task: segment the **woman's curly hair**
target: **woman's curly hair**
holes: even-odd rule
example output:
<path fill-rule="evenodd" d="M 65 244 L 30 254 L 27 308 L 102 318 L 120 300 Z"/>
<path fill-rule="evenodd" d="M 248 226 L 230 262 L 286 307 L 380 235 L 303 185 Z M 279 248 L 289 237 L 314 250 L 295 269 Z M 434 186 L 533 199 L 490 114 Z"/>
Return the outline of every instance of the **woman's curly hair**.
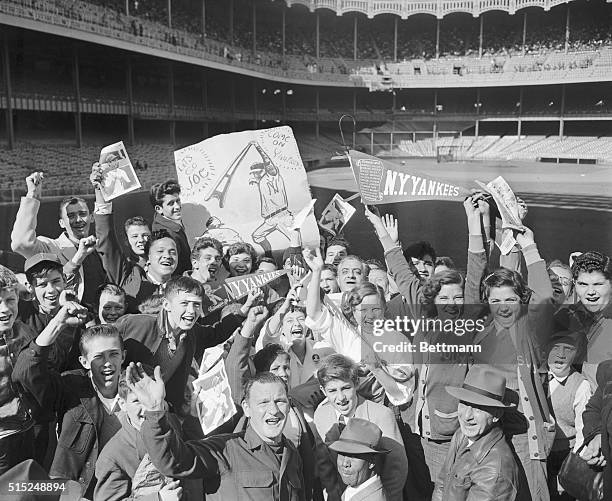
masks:
<path fill-rule="evenodd" d="M 463 290 L 465 281 L 462 275 L 457 270 L 446 270 L 436 273 L 424 283 L 422 290 L 422 294 L 420 301 L 423 306 L 427 316 L 433 317 L 437 314 L 435 306 L 435 299 L 438 295 L 443 285 L 459 284 Z"/>
<path fill-rule="evenodd" d="M 484 302 L 487 301 L 491 288 L 494 288 L 507 286 L 512 288 L 515 293 L 519 296 L 521 304 L 528 304 L 532 295 L 532 291 L 523 278 L 518 272 L 510 270 L 506 268 L 498 268 L 492 273 L 485 277 L 481 284 L 481 297 Z"/>
<path fill-rule="evenodd" d="M 341 302 L 341 310 L 345 317 L 352 325 L 357 326 L 357 322 L 354 316 L 353 311 L 355 307 L 362 303 L 363 299 L 368 296 L 375 295 L 379 298 L 384 309 L 386 304 L 382 288 L 370 282 L 363 282 L 351 290 L 344 293 Z"/>

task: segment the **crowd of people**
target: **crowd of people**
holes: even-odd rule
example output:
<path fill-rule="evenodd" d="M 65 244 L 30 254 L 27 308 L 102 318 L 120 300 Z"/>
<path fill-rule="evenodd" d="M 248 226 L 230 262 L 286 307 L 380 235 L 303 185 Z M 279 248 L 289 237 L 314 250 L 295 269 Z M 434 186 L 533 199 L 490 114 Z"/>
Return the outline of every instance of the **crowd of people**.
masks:
<path fill-rule="evenodd" d="M 457 269 L 454 257 L 440 256 L 427 241 L 400 242 L 398 227 L 403 222 L 365 206 L 365 214 L 372 227 L 372 245 L 379 245 L 381 259 L 364 260 L 351 252 L 350 235 L 321 234 L 320 248 L 303 247 L 299 229 L 289 231 L 289 246 L 278 255 L 242 241 L 221 241 L 206 233 L 190 245 L 184 228 L 180 186 L 172 179 L 151 186 L 152 224 L 137 216 L 115 222 L 112 204 L 101 195 L 102 168 L 95 162 L 89 176 L 96 195 L 93 209 L 79 196 L 59 202 L 60 237 L 48 238 L 36 224 L 46 181 L 41 171 L 30 174 L 11 234 L 11 249 L 26 259 L 19 269 L 0 268 L 0 485 L 18 481 L 73 490 L 79 500 L 150 499 L 370 500 L 572 500 L 557 477 L 565 461 L 574 454 L 603 474 L 603 500 L 612 496 L 611 437 L 612 333 L 610 257 L 592 250 L 546 261 L 541 257 L 534 233 L 527 226 L 513 231 L 514 245 L 502 253 L 495 244 L 502 231 L 496 207 L 484 192 L 474 192 L 463 202 L 468 240 L 466 271 Z M 220 351 L 235 411 L 205 434 L 201 414 L 215 415 L 217 402 L 198 401 L 192 385 L 207 358 Z M 287 272 L 264 285 L 250 288 L 247 295 L 215 309 L 224 280 L 280 270 Z"/>

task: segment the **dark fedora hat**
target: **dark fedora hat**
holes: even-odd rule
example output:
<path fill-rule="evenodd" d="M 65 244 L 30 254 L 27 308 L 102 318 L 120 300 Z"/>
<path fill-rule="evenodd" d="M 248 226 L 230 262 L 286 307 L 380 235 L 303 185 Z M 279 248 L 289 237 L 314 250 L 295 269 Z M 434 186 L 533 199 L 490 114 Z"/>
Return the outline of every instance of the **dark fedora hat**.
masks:
<path fill-rule="evenodd" d="M 328 447 L 336 452 L 344 454 L 366 454 L 370 453 L 379 454 L 385 454 L 391 451 L 379 448 L 379 443 L 382 436 L 382 432 L 376 424 L 361 418 L 350 418 L 342 432 L 338 440 L 333 443 Z"/>
<path fill-rule="evenodd" d="M 506 386 L 506 380 L 502 373 L 492 367 L 485 365 L 475 365 L 470 368 L 461 387 L 455 387 L 447 386 L 446 391 L 451 395 L 462 401 L 481 406 L 509 408 L 514 406 L 511 404 L 507 404 L 503 402 Z"/>

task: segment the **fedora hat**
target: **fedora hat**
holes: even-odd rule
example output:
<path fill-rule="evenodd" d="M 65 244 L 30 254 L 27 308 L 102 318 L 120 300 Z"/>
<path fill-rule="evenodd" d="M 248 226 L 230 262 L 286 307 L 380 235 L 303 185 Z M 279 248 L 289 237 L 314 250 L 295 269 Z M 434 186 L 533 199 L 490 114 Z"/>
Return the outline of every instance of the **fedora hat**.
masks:
<path fill-rule="evenodd" d="M 360 418 L 349 419 L 338 440 L 333 443 L 328 447 L 336 452 L 344 454 L 366 454 L 370 453 L 379 454 L 387 454 L 389 450 L 380 449 L 378 445 L 382 436 L 382 432 L 378 426 L 371 422 Z"/>
<path fill-rule="evenodd" d="M 462 401 L 482 406 L 508 408 L 514 406 L 511 404 L 507 404 L 503 402 L 506 386 L 506 379 L 499 371 L 489 366 L 483 365 L 475 365 L 470 368 L 461 387 L 455 387 L 447 386 L 446 390 L 449 394 Z"/>

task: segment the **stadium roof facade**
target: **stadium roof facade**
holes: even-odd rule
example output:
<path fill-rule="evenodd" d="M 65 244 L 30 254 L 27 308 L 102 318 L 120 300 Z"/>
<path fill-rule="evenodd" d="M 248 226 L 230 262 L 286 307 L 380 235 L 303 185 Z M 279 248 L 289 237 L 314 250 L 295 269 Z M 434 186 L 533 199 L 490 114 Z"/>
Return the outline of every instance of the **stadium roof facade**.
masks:
<path fill-rule="evenodd" d="M 308 7 L 312 13 L 317 9 L 328 9 L 333 11 L 339 16 L 351 12 L 360 12 L 371 18 L 381 14 L 394 14 L 404 19 L 416 14 L 430 14 L 440 19 L 451 13 L 464 13 L 471 14 L 476 17 L 485 12 L 494 10 L 503 11 L 513 14 L 521 9 L 529 7 L 539 7 L 547 11 L 558 5 L 570 2 L 572 0 L 285 0 L 288 6 L 297 5 L 303 5 Z"/>

